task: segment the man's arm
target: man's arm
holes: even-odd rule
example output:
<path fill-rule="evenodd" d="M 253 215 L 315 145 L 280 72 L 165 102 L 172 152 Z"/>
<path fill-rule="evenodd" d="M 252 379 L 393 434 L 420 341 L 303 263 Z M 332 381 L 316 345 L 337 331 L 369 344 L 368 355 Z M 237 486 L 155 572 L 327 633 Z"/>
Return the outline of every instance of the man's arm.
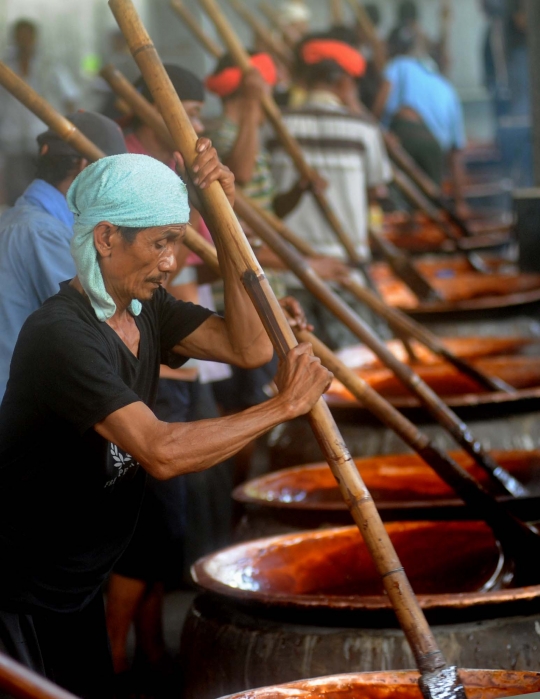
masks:
<path fill-rule="evenodd" d="M 263 78 L 257 69 L 253 69 L 244 76 L 241 89 L 242 93 L 242 107 L 237 138 L 230 152 L 224 159 L 224 164 L 228 166 L 234 174 L 238 185 L 242 186 L 251 182 L 258 153 L 260 149 L 259 136 L 259 131 L 261 124 L 261 98 L 267 88 Z"/>
<path fill-rule="evenodd" d="M 304 343 L 291 350 L 280 367 L 276 379 L 280 392 L 277 396 L 260 405 L 237 414 L 225 417 L 188 423 L 166 423 L 158 420 L 149 408 L 141 402 L 133 403 L 114 412 L 93 427 L 99 434 L 129 453 L 154 477 L 163 480 L 187 473 L 204 470 L 234 455 L 248 443 L 279 424 L 309 412 L 331 381 L 332 376 L 314 356 L 310 345 Z"/>
<path fill-rule="evenodd" d="M 196 330 L 175 346 L 174 351 L 180 355 L 229 363 L 244 368 L 256 368 L 268 362 L 272 358 L 273 350 L 271 343 L 255 309 L 232 263 L 218 239 L 215 241 L 224 283 L 225 310 L 223 319 L 215 315 L 210 317 Z M 198 199 L 197 190 L 207 187 L 214 182 L 219 182 L 232 205 L 234 198 L 234 177 L 229 169 L 221 164 L 217 156 L 217 152 L 208 139 L 202 137 L 196 142 L 197 156 L 187 179 L 191 201 Z M 185 176 L 185 167 L 180 153 L 175 153 L 178 171 Z"/>

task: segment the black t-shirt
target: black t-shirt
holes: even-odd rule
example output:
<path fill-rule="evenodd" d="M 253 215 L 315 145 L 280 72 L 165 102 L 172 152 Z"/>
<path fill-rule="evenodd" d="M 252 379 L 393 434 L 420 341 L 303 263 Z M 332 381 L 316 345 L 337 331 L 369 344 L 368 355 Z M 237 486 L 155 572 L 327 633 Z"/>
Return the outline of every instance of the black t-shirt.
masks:
<path fill-rule="evenodd" d="M 142 303 L 142 313 L 135 319 L 140 332 L 139 358 L 135 357 L 109 325 L 98 321 L 87 299 L 65 282 L 59 292 L 28 318 L 21 331 L 12 359 L 10 377 L 0 412 L 0 610 L 29 611 L 37 607 L 66 612 L 80 610 L 93 598 L 131 537 L 136 522 L 146 475 L 131 456 L 99 436 L 92 426 L 117 410 L 140 400 L 152 408 L 156 395 L 160 362 L 176 368 L 187 360 L 171 352 L 173 347 L 205 321 L 213 312 L 175 299 L 159 287 L 151 301 Z"/>

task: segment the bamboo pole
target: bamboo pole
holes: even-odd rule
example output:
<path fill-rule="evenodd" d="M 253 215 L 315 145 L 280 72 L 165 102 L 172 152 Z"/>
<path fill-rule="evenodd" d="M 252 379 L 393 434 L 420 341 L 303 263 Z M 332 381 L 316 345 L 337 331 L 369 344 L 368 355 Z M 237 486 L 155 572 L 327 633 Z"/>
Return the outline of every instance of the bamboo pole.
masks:
<path fill-rule="evenodd" d="M 282 31 L 282 28 L 279 19 L 279 15 L 275 7 L 268 3 L 263 1 L 259 3 L 259 9 L 266 18 L 270 24 L 275 30 Z"/>
<path fill-rule="evenodd" d="M 280 21 L 278 12 L 271 4 L 263 1 L 259 5 L 259 9 L 269 22 L 271 26 L 281 34 L 285 42 L 291 50 L 295 48 L 297 41 L 296 37 L 292 35 L 287 26 L 283 26 Z"/>
<path fill-rule="evenodd" d="M 6 655 L 0 652 L 0 689 L 17 699 L 77 699 L 74 695 L 58 686 L 47 679 L 30 670 Z"/>
<path fill-rule="evenodd" d="M 342 284 L 379 316 L 383 317 L 402 335 L 406 337 L 412 336 L 454 365 L 492 390 L 507 390 L 512 389 L 499 380 L 485 375 L 464 360 L 454 356 L 429 332 L 397 310 L 391 309 L 374 294 L 358 284 L 351 281 Z M 100 72 L 116 93 L 130 105 L 139 118 L 152 128 L 160 140 L 173 151 L 175 147 L 166 125 L 158 111 L 141 95 L 117 69 L 112 66 L 107 66 Z M 235 209 L 242 217 L 247 210 L 251 210 L 250 224 L 263 239 L 270 229 L 276 229 L 295 246 L 300 245 L 300 239 L 278 219 L 268 212 L 264 212 L 257 204 L 250 200 L 238 189 L 236 195 Z M 526 491 L 512 476 L 502 469 L 487 455 L 488 461 L 484 463 L 483 454 L 475 457 L 480 465 L 512 495 L 524 495 Z M 308 256 L 316 256 L 308 243 L 303 242 L 304 250 Z M 319 280 L 323 302 L 329 287 Z M 353 325 L 350 329 L 358 335 L 358 329 Z M 337 296 L 343 307 L 348 308 Z M 336 316 L 343 321 L 343 315 Z M 330 303 L 330 310 L 335 312 Z M 289 267 L 289 260 L 285 260 Z"/>
<path fill-rule="evenodd" d="M 246 206 L 243 197 L 238 197 L 235 206 L 235 210 L 257 234 L 284 262 L 310 292 L 324 305 L 362 342 L 368 346 L 374 353 L 420 401 L 425 408 L 441 426 L 445 428 L 470 456 L 495 479 L 499 480 L 500 468 L 491 455 L 486 452 L 479 441 L 475 439 L 468 427 L 410 367 L 399 360 L 384 343 L 380 341 L 367 324 L 326 284 L 318 276 L 302 257 L 281 239 L 271 226 L 257 216 L 252 207 Z M 507 485 L 511 486 L 510 494 L 524 494 L 524 488 L 508 474 Z"/>
<path fill-rule="evenodd" d="M 491 391 L 515 392 L 515 389 L 496 377 L 492 377 L 479 370 L 464 359 L 456 356 L 442 344 L 436 336 L 419 323 L 397 309 L 390 307 L 379 296 L 350 277 L 339 281 L 340 285 L 352 293 L 356 298 L 364 303 L 375 313 L 383 318 L 402 335 L 413 338 L 475 380 L 481 385 Z M 296 234 L 278 217 L 262 208 L 258 203 L 245 197 L 242 192 L 237 192 L 237 198 L 243 200 L 255 210 L 258 215 L 262 218 L 285 240 L 289 243 L 301 254 L 306 257 L 316 258 L 319 254 L 303 239 Z"/>
<path fill-rule="evenodd" d="M 372 47 L 375 66 L 379 74 L 382 74 L 386 61 L 386 48 L 384 42 L 380 39 L 376 30 L 367 12 L 362 4 L 357 0 L 347 0 L 352 9 L 358 24 L 363 31 Z"/>
<path fill-rule="evenodd" d="M 343 7 L 342 0 L 329 0 L 330 6 L 331 25 L 344 25 L 344 11 Z"/>
<path fill-rule="evenodd" d="M 210 38 L 204 31 L 200 23 L 184 4 L 183 0 L 170 0 L 171 7 L 178 15 L 190 30 L 195 37 L 206 50 L 211 55 L 219 59 L 223 52 L 219 45 Z"/>
<path fill-rule="evenodd" d="M 349 368 L 325 344 L 307 331 L 293 329 L 299 342 L 309 342 L 325 367 L 331 371 L 334 375 L 371 414 L 393 431 L 435 471 L 446 483 L 450 485 L 471 509 L 487 522 L 504 548 L 505 555 L 519 565 L 516 576 L 523 584 L 534 581 L 535 564 L 530 562 L 536 559 L 532 554 L 531 545 L 540 555 L 540 540 L 536 532 L 520 521 L 479 484 L 471 475 L 446 453 L 437 447 L 428 436 L 419 429 L 373 389 L 368 383 Z M 214 247 L 188 225 L 183 243 L 191 250 L 200 256 L 212 271 L 220 275 L 218 257 Z"/>
<path fill-rule="evenodd" d="M 314 170 L 309 166 L 297 141 L 291 135 L 282 120 L 279 109 L 270 93 L 261 98 L 261 105 L 276 134 L 278 139 L 293 162 L 300 176 L 314 182 Z M 214 24 L 223 41 L 237 65 L 245 72 L 251 68 L 249 56 L 215 0 L 198 0 Z M 360 257 L 351 238 L 345 230 L 324 194 L 314 189 L 312 194 L 320 211 L 352 263 L 362 269 L 369 283 L 369 274 L 364 261 Z M 395 269 L 403 280 L 419 298 L 429 300 L 440 298 L 440 296 L 424 277 L 419 273 L 405 256 L 400 255 L 401 262 Z M 386 250 L 381 248 L 385 255 Z M 237 4 L 242 0 L 236 0 Z"/>
<path fill-rule="evenodd" d="M 464 251 L 467 260 L 473 269 L 481 273 L 485 273 L 490 270 L 479 255 L 473 252 L 464 250 L 461 239 L 456 235 L 451 226 L 445 219 L 440 210 L 425 196 L 404 171 L 394 167 L 393 170 L 393 180 L 407 199 L 421 211 L 441 230 L 448 240 L 452 241 L 457 251 Z"/>
<path fill-rule="evenodd" d="M 500 381 L 484 374 L 464 360 L 454 356 L 433 335 L 399 311 L 390 308 L 374 294 L 353 281 L 343 281 L 343 286 L 365 303 L 379 316 L 387 320 L 400 336 L 416 338 L 430 349 L 440 355 L 473 378 L 492 390 L 511 390 L 509 386 Z M 156 134 L 161 141 L 174 151 L 174 143 L 163 119 L 154 106 L 149 103 L 114 66 L 105 66 L 101 73 L 111 87 Z M 250 200 L 238 189 L 236 195 L 235 209 L 240 215 L 248 209 L 252 211 L 251 226 L 264 238 L 265 230 L 261 228 L 261 220 L 281 234 L 295 246 L 304 247 L 301 251 L 309 257 L 317 256 L 310 246 L 292 233 L 282 221 L 268 212 L 264 212 L 257 204 Z M 512 495 L 525 495 L 525 490 L 512 476 L 495 464 L 491 458 L 486 464 L 479 462 L 480 466 L 486 467 L 491 476 Z"/>
<path fill-rule="evenodd" d="M 345 446 L 328 408 L 321 398 L 309 415 L 309 419 L 325 456 L 340 486 L 341 491 L 363 535 L 397 616 L 410 644 L 422 676 L 420 683 L 425 697 L 440 696 L 439 683 L 444 675 L 450 675 L 450 696 L 464 697 L 464 689 L 459 683 L 456 668 L 448 668 L 409 583 L 372 500 Z M 279 355 L 283 357 L 296 344 L 296 340 L 265 277 L 256 260 L 220 185 L 216 182 L 200 193 L 206 223 L 213 234 L 220 255 L 226 254 L 235 267 L 254 303 Z M 190 173 L 195 157 L 196 135 L 131 0 L 110 0 L 109 4 L 170 131 Z"/>
<path fill-rule="evenodd" d="M 87 159 L 92 162 L 106 155 L 85 136 L 67 119 L 55 110 L 32 88 L 4 63 L 0 62 L 0 84 L 18 100 L 52 129 L 64 140 Z"/>
<path fill-rule="evenodd" d="M 292 69 L 294 62 L 294 55 L 291 49 L 279 39 L 268 32 L 264 25 L 243 3 L 238 0 L 228 0 L 230 5 L 252 30 L 255 36 L 266 48 L 271 53 L 281 61 L 289 70 Z"/>

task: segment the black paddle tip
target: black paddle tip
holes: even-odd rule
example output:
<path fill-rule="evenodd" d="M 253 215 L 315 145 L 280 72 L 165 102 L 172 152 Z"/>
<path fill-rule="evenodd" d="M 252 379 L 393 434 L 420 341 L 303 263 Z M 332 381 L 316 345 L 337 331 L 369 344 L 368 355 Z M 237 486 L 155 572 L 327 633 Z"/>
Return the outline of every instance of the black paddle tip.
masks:
<path fill-rule="evenodd" d="M 426 673 L 422 675 L 419 681 L 419 685 L 424 699 L 466 699 L 465 691 L 458 674 L 456 667 L 451 666 L 431 673 Z"/>

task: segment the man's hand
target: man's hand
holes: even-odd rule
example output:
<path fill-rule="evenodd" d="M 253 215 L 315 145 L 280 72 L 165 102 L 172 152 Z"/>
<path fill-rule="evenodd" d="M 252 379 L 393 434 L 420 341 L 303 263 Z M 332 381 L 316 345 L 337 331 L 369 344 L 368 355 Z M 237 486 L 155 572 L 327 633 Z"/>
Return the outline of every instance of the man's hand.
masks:
<path fill-rule="evenodd" d="M 308 413 L 314 406 L 320 397 L 328 388 L 333 378 L 333 374 L 323 367 L 319 359 L 314 356 L 310 343 L 302 343 L 288 352 L 284 361 L 280 365 L 275 381 L 280 391 L 280 398 L 285 401 L 289 407 L 292 418 Z"/>
<path fill-rule="evenodd" d="M 340 281 L 350 276 L 350 269 L 347 264 L 338 259 L 330 257 L 317 257 L 313 258 L 308 258 L 308 263 L 321 279 L 328 281 Z"/>
<path fill-rule="evenodd" d="M 191 175 L 188 175 L 183 158 L 179 152 L 174 153 L 177 172 L 187 184 L 190 201 L 196 209 L 200 210 L 201 204 L 197 189 L 205 189 L 215 181 L 219 181 L 231 205 L 234 206 L 235 186 L 235 177 L 229 168 L 222 164 L 218 157 L 217 152 L 208 138 L 202 137 L 197 140 L 196 147 L 197 154 L 191 169 Z"/>
<path fill-rule="evenodd" d="M 328 187 L 328 181 L 321 176 L 318 172 L 312 170 L 312 175 L 310 179 L 302 177 L 299 179 L 295 186 L 303 192 L 310 190 L 316 194 L 324 194 Z"/>
<path fill-rule="evenodd" d="M 248 101 L 260 103 L 263 97 L 270 92 L 270 88 L 262 76 L 259 70 L 255 68 L 253 68 L 245 73 L 243 77 L 240 90 L 241 92 L 242 98 Z"/>
<path fill-rule="evenodd" d="M 284 311 L 290 326 L 301 330 L 313 331 L 313 326 L 308 323 L 305 313 L 300 303 L 294 297 L 288 296 L 279 299 L 279 303 Z"/>

